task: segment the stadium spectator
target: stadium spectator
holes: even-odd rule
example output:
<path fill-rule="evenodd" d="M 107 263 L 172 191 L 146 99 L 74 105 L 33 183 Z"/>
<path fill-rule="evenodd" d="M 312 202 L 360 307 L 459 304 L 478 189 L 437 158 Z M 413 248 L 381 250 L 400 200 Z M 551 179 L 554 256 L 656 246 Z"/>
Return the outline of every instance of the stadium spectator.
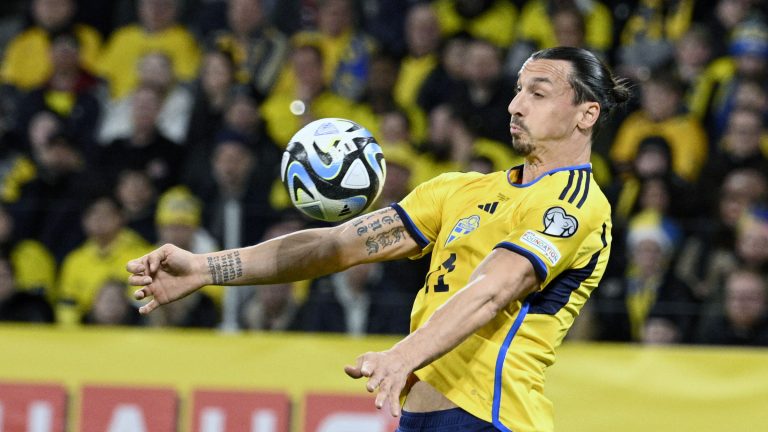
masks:
<path fill-rule="evenodd" d="M 89 26 L 73 22 L 77 3 L 73 0 L 31 0 L 31 13 L 33 25 L 16 36 L 7 46 L 0 69 L 0 79 L 3 84 L 9 84 L 23 91 L 27 91 L 42 85 L 50 78 L 53 67 L 49 53 L 51 42 L 57 34 L 69 32 L 77 38 L 80 47 L 79 56 L 83 66 L 88 70 L 92 71 L 97 64 L 97 58 L 101 45 L 101 38 L 97 31 Z"/>
<path fill-rule="evenodd" d="M 659 214 L 652 212 L 646 212 L 633 218 L 628 231 L 627 248 L 628 263 L 624 275 L 606 280 L 595 294 L 594 301 L 594 317 L 598 325 L 596 336 L 598 340 L 625 341 L 641 341 L 648 317 L 666 316 L 680 334 L 684 334 L 689 337 L 698 312 L 698 307 L 689 287 L 669 272 L 679 234 L 668 220 L 661 219 Z"/>
<path fill-rule="evenodd" d="M 403 107 L 410 107 L 414 105 L 420 90 L 425 80 L 439 62 L 437 53 L 440 41 L 440 29 L 437 15 L 429 4 L 416 4 L 408 10 L 405 26 L 407 53 L 400 63 L 399 72 L 395 69 L 394 96 L 398 104 Z"/>
<path fill-rule="evenodd" d="M 91 308 L 83 318 L 83 323 L 91 325 L 118 326 L 135 326 L 142 324 L 142 319 L 137 309 L 126 295 L 126 285 L 124 281 L 120 280 L 108 280 L 99 288 L 94 300 Z"/>
<path fill-rule="evenodd" d="M 155 186 L 161 191 L 179 182 L 181 167 L 179 161 L 183 160 L 184 148 L 168 139 L 158 128 L 158 121 L 162 106 L 163 95 L 157 88 L 145 86 L 136 90 L 132 96 L 130 112 L 130 135 L 122 138 L 117 138 L 100 149 L 99 166 L 112 185 L 116 180 L 116 175 L 124 169 L 132 169 L 144 171 L 150 178 Z"/>
<path fill-rule="evenodd" d="M 642 210 L 643 206 L 641 200 L 644 187 L 651 180 L 661 180 L 669 195 L 665 213 L 675 218 L 684 218 L 690 216 L 690 211 L 694 204 L 694 191 L 692 185 L 681 178 L 672 170 L 674 164 L 669 144 L 664 138 L 657 136 L 650 136 L 640 142 L 635 158 L 631 162 L 631 169 L 622 177 L 618 177 L 606 193 L 614 204 L 614 223 L 620 226 L 625 225 L 630 218 Z"/>
<path fill-rule="evenodd" d="M 702 176 L 699 182 L 700 193 L 716 189 L 723 181 L 726 175 L 735 170 L 747 168 L 768 173 L 768 137 L 765 133 L 764 124 L 760 112 L 746 108 L 737 108 L 731 112 L 725 133 L 702 171 Z"/>
<path fill-rule="evenodd" d="M 299 311 L 299 329 L 303 331 L 316 332 L 333 332 L 359 336 L 367 334 L 405 334 L 408 327 L 403 325 L 407 320 L 407 315 L 396 320 L 396 315 L 403 312 L 402 305 L 393 302 L 394 296 L 372 294 L 373 286 L 379 284 L 384 276 L 382 263 L 371 263 L 353 267 L 345 271 L 317 279 L 311 285 L 309 296 Z"/>
<path fill-rule="evenodd" d="M 245 137 L 234 132 L 222 132 L 217 137 L 209 168 L 213 176 L 214 184 L 199 195 L 205 204 L 203 216 L 203 225 L 213 236 L 219 245 L 225 248 L 231 248 L 257 243 L 261 238 L 267 226 L 272 220 L 267 197 L 272 184 L 258 181 L 260 175 L 256 172 L 259 164 L 256 154 Z"/>
<path fill-rule="evenodd" d="M 194 250 L 206 253 L 217 249 L 216 241 L 212 237 L 201 225 L 202 210 L 203 204 L 186 187 L 178 186 L 171 188 L 161 195 L 157 203 L 157 208 L 154 218 L 158 235 L 158 245 L 169 243 L 190 250 Z M 156 317 L 149 317 L 148 324 L 155 326 L 195 327 L 200 328 L 213 328 L 219 324 L 220 316 L 218 305 L 222 299 L 222 288 L 217 286 L 208 286 L 182 300 L 178 304 Z"/>
<path fill-rule="evenodd" d="M 210 153 L 206 149 L 210 144 L 216 131 L 221 129 L 225 110 L 235 87 L 236 82 L 234 61 L 229 51 L 211 50 L 205 53 L 203 59 L 199 77 L 195 84 L 193 92 L 193 105 L 189 123 L 186 144 L 189 150 L 188 157 L 192 158 L 199 156 L 202 161 L 206 161 L 205 154 Z"/>
<path fill-rule="evenodd" d="M 409 129 L 414 136 L 423 136 L 426 121 L 423 112 L 414 104 L 405 106 L 397 102 L 395 95 L 396 88 L 395 86 L 398 81 L 398 64 L 396 59 L 386 55 L 376 55 L 371 60 L 369 77 L 366 83 L 366 90 L 360 103 L 355 108 L 355 115 L 354 120 L 368 129 L 377 138 L 381 136 L 380 129 L 383 114 L 397 110 L 406 115 Z"/>
<path fill-rule="evenodd" d="M 196 77 L 200 59 L 199 48 L 192 34 L 176 21 L 178 0 L 138 0 L 137 7 L 139 22 L 118 29 L 110 37 L 98 62 L 98 71 L 110 84 L 112 99 L 119 99 L 131 93 L 139 84 L 137 66 L 141 58 L 148 52 L 159 51 L 165 54 L 171 61 L 175 77 L 182 81 L 190 81 Z"/>
<path fill-rule="evenodd" d="M 488 40 L 501 48 L 510 46 L 515 40 L 515 30 L 518 26 L 517 15 L 517 9 L 513 3 L 505 0 L 435 0 L 433 5 L 439 20 L 441 31 L 444 37 L 450 37 L 459 33 L 469 34 L 473 37 Z"/>
<path fill-rule="evenodd" d="M 0 321 L 49 323 L 53 322 L 53 310 L 42 294 L 18 289 L 16 285 L 12 266 L 10 261 L 3 256 L 0 260 Z"/>
<path fill-rule="evenodd" d="M 142 88 L 152 88 L 160 97 L 161 105 L 156 121 L 158 131 L 165 137 L 177 144 L 182 144 L 186 141 L 193 103 L 193 95 L 187 87 L 180 84 L 175 76 L 171 60 L 164 52 L 154 51 L 143 55 L 138 62 L 138 88 L 124 98 L 110 101 L 106 107 L 106 111 L 98 135 L 98 140 L 103 144 L 107 144 L 117 139 L 123 139 L 131 135 L 131 120 L 135 96 Z"/>
<path fill-rule="evenodd" d="M 419 3 L 419 0 L 369 0 L 361 5 L 358 1 L 358 8 L 360 13 L 361 27 L 376 40 L 382 51 L 399 58 L 405 54 L 406 48 L 406 33 L 404 29 L 408 10 L 414 5 Z"/>
<path fill-rule="evenodd" d="M 151 249 L 151 245 L 134 232 L 124 227 L 124 222 L 118 203 L 110 196 L 100 196 L 93 200 L 85 209 L 82 220 L 82 225 L 87 237 L 86 241 L 66 256 L 62 264 L 58 284 L 59 299 L 56 309 L 56 321 L 65 325 L 74 325 L 81 322 L 82 318 L 92 307 L 99 290 L 106 281 L 113 279 L 123 280 L 124 276 L 124 262 L 129 256 L 142 255 Z"/>
<path fill-rule="evenodd" d="M 689 110 L 708 125 L 709 133 L 714 137 L 719 137 L 724 128 L 733 105 L 734 92 L 741 81 L 748 80 L 762 82 L 764 87 L 768 73 L 768 27 L 763 21 L 753 19 L 739 24 L 733 31 L 729 47 L 729 56 L 723 57 L 714 61 L 705 69 L 692 93 Z"/>
<path fill-rule="evenodd" d="M 713 35 L 710 33 L 709 29 L 701 25 L 694 24 L 674 43 L 674 57 L 672 65 L 675 72 L 685 84 L 687 94 L 692 90 L 710 62 L 714 58 L 712 44 Z"/>
<path fill-rule="evenodd" d="M 712 38 L 711 48 L 713 52 L 713 58 L 720 58 L 729 54 L 729 45 L 730 39 L 736 27 L 755 14 L 759 12 L 755 8 L 759 6 L 759 2 L 753 2 L 749 0 L 718 0 L 714 6 L 710 3 L 704 3 L 698 2 L 694 11 L 694 19 L 704 24 L 708 30 L 712 35 L 719 35 L 716 37 Z"/>
<path fill-rule="evenodd" d="M 712 317 L 702 324 L 697 342 L 705 344 L 759 346 L 768 346 L 768 284 L 764 273 L 747 270 L 734 270 L 725 281 L 725 300 L 721 314 Z"/>
<path fill-rule="evenodd" d="M 506 144 L 509 140 L 508 132 L 509 115 L 506 111 L 506 107 L 515 94 L 515 85 L 502 74 L 501 52 L 495 46 L 486 41 L 475 40 L 469 42 L 465 55 L 465 81 L 460 83 L 453 91 L 453 97 L 451 103 L 455 114 L 460 117 L 474 135 Z"/>
<path fill-rule="evenodd" d="M 370 58 L 376 50 L 375 41 L 355 26 L 353 2 L 349 0 L 323 0 L 318 2 L 317 31 L 302 31 L 293 37 L 294 46 L 312 45 L 319 49 L 323 60 L 321 65 L 324 82 L 332 92 L 352 101 L 358 101 L 363 93 L 368 75 Z M 298 78 L 298 71 L 288 70 L 284 72 L 276 91 L 290 91 Z"/>
<path fill-rule="evenodd" d="M 155 228 L 154 219 L 156 199 L 156 189 L 147 173 L 141 170 L 127 169 L 118 173 L 114 194 L 121 208 L 126 227 L 134 231 L 143 237 L 148 243 L 155 243 L 158 236 Z"/>
<path fill-rule="evenodd" d="M 691 25 L 695 0 L 679 0 L 669 4 L 665 4 L 652 0 L 640 0 L 625 23 L 621 32 L 618 56 L 620 64 L 619 70 L 627 76 L 635 79 L 642 80 L 647 77 L 650 72 L 657 69 L 671 60 L 674 54 L 674 45 L 685 33 Z"/>
<path fill-rule="evenodd" d="M 562 37 L 563 33 L 558 34 L 555 27 L 555 15 L 562 10 L 576 10 L 583 17 L 585 33 L 584 38 L 586 46 L 599 52 L 605 52 L 610 48 L 613 32 L 613 24 L 610 10 L 600 1 L 583 2 L 566 0 L 528 0 L 522 8 L 517 28 L 518 34 L 518 39 L 532 43 L 536 50 L 558 46 L 567 40 L 559 40 L 558 36 Z"/>
<path fill-rule="evenodd" d="M 258 290 L 251 289 L 245 291 L 240 287 L 236 292 L 246 295 L 239 312 L 240 325 L 242 329 L 277 331 L 298 330 L 299 323 L 297 319 L 299 308 L 296 292 L 300 283 L 285 283 L 264 286 L 260 286 Z M 271 239 L 300 230 L 307 225 L 296 213 L 288 212 L 283 215 L 281 220 L 270 226 L 264 234 L 264 239 Z"/>
<path fill-rule="evenodd" d="M 272 140 L 281 148 L 285 148 L 293 134 L 303 126 L 316 119 L 328 117 L 355 118 L 353 104 L 344 98 L 330 91 L 323 76 L 323 65 L 325 60 L 320 49 L 311 45 L 301 45 L 294 48 L 290 58 L 291 67 L 296 78 L 294 90 L 289 92 L 281 92 L 276 90 L 261 106 L 261 112 L 266 123 L 267 130 Z"/>
<path fill-rule="evenodd" d="M 46 247 L 39 241 L 33 238 L 19 237 L 19 233 L 15 228 L 15 222 L 12 215 L 6 210 L 4 206 L 0 205 L 0 256 L 7 257 L 14 270 L 14 286 L 20 290 L 44 295 L 47 300 L 52 303 L 55 297 L 54 287 L 57 268 L 54 257 Z"/>
<path fill-rule="evenodd" d="M 14 216 L 16 229 L 20 238 L 33 238 L 42 242 L 59 262 L 82 240 L 83 234 L 78 228 L 83 204 L 92 193 L 99 191 L 102 185 L 96 173 L 86 169 L 84 158 L 79 146 L 69 137 L 58 132 L 58 120 L 53 114 L 44 111 L 36 115 L 30 123 L 31 147 L 33 164 L 30 168 L 30 175 L 17 185 L 6 185 L 10 188 L 19 188 L 10 194 L 14 199 L 7 201 L 8 208 Z"/>
<path fill-rule="evenodd" d="M 711 301 L 718 298 L 717 288 L 722 282 L 720 269 L 726 264 L 732 262 L 735 248 L 737 227 L 742 217 L 748 209 L 768 199 L 768 180 L 765 173 L 749 169 L 738 169 L 728 174 L 718 190 L 717 199 L 710 214 L 709 208 L 703 205 L 697 223 L 689 225 L 690 235 L 683 244 L 675 268 L 676 275 L 692 287 L 697 297 L 703 301 Z"/>
<path fill-rule="evenodd" d="M 46 110 L 56 113 L 62 121 L 63 131 L 76 138 L 78 143 L 84 145 L 81 149 L 86 156 L 92 155 L 96 128 L 101 112 L 99 96 L 101 82 L 81 65 L 79 41 L 74 33 L 59 33 L 51 37 L 49 54 L 51 73 L 42 84 L 31 89 L 19 102 L 17 116 L 17 127 L 20 133 L 27 130 L 31 118 L 40 111 Z"/>
<path fill-rule="evenodd" d="M 611 160 L 620 172 L 626 172 L 643 139 L 652 136 L 662 136 L 669 144 L 672 157 L 672 169 L 679 176 L 689 182 L 695 182 L 706 160 L 708 152 L 708 143 L 706 133 L 698 119 L 684 112 L 682 103 L 683 87 L 678 77 L 668 71 L 662 70 L 654 73 L 647 81 L 642 83 L 641 107 L 622 122 L 610 151 Z"/>
<path fill-rule="evenodd" d="M 276 81 L 289 51 L 288 39 L 278 30 L 271 25 L 267 19 L 264 0 L 230 0 L 227 5 L 227 15 L 228 29 L 216 33 L 213 37 L 215 46 L 220 50 L 231 53 L 237 72 L 236 77 L 240 83 L 246 83 L 253 86 L 259 100 L 263 100 L 270 92 Z"/>
<path fill-rule="evenodd" d="M 453 94 L 451 90 L 466 78 L 466 69 L 465 54 L 470 40 L 466 37 L 458 35 L 443 41 L 439 55 L 439 62 L 429 75 L 425 78 L 418 95 L 417 104 L 425 113 L 429 113 L 437 106 L 449 103 Z"/>

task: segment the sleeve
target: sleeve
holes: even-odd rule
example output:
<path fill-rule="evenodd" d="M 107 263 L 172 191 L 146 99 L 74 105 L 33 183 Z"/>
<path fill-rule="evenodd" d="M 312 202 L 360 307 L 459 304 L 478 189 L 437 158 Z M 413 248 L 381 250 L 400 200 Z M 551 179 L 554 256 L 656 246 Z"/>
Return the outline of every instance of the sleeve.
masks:
<path fill-rule="evenodd" d="M 443 205 L 446 199 L 455 189 L 454 179 L 458 177 L 460 173 L 450 173 L 441 175 L 418 186 L 400 202 L 390 205 L 399 215 L 406 229 L 423 251 L 413 258 L 420 257 L 431 252 L 441 228 Z"/>
<path fill-rule="evenodd" d="M 607 246 L 610 210 L 604 215 L 586 205 L 579 209 L 577 200 L 573 204 L 557 199 L 551 199 L 534 202 L 530 206 L 523 204 L 518 211 L 510 216 L 509 223 L 511 227 L 508 235 L 494 247 L 503 248 L 519 254 L 529 260 L 541 282 L 541 287 L 545 286 L 562 272 L 589 260 L 591 256 Z"/>

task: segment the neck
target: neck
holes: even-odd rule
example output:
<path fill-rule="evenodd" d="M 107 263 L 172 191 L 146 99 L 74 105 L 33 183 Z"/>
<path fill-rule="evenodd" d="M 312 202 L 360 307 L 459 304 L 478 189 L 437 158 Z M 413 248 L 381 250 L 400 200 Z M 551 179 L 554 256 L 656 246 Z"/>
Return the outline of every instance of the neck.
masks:
<path fill-rule="evenodd" d="M 590 163 L 591 150 L 589 136 L 584 141 L 576 144 L 573 148 L 573 152 L 569 152 L 561 151 L 567 143 L 561 142 L 546 146 L 541 146 L 541 150 L 533 152 L 526 157 L 524 165 L 522 183 L 529 183 L 547 172 L 561 168 L 585 164 Z M 553 151 L 549 149 L 558 149 Z"/>

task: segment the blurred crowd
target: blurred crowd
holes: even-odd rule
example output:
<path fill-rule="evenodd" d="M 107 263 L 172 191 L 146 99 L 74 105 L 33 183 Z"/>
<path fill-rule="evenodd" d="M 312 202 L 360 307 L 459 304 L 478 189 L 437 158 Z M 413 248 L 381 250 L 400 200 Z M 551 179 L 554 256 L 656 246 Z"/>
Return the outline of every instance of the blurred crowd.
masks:
<path fill-rule="evenodd" d="M 428 258 L 365 265 L 312 281 L 263 287 L 208 287 L 146 317 L 139 316 L 126 283 L 125 263 L 166 242 L 197 252 L 244 246 L 318 224 L 294 212 L 279 179 L 279 159 L 292 134 L 309 121 L 325 117 L 351 118 L 371 130 L 384 149 L 389 173 L 378 207 L 397 201 L 418 184 L 448 170 L 489 172 L 506 169 L 522 161 L 510 148 L 507 106 L 515 93 L 516 73 L 534 50 L 560 45 L 587 47 L 631 83 L 636 98 L 594 140 L 592 162 L 594 176 L 613 205 L 613 253 L 607 273 L 568 337 L 587 340 L 768 346 L 768 5 L 762 0 L 119 0 L 5 0 L 0 13 L 0 320 L 83 325 L 168 326 L 255 330 L 406 334 L 411 304 L 429 269 Z"/>

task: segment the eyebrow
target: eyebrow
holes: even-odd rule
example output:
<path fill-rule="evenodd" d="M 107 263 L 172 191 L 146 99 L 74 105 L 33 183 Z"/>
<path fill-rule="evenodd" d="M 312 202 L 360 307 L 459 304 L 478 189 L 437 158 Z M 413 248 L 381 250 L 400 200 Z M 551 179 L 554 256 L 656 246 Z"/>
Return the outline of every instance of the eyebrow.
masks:
<path fill-rule="evenodd" d="M 547 84 L 554 85 L 552 81 L 548 78 L 544 77 L 535 77 L 533 78 L 532 79 L 532 84 L 546 83 Z M 518 79 L 517 86 L 522 86 L 521 80 L 520 82 Z"/>

